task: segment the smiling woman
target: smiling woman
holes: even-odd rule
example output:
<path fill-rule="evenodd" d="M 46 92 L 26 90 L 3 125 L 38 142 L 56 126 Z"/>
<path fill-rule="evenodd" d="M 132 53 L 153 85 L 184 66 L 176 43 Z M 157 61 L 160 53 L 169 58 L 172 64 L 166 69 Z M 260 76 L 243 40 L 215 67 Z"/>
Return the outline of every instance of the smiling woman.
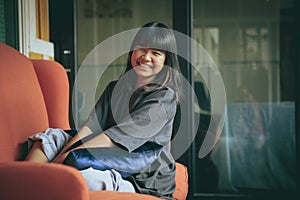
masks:
<path fill-rule="evenodd" d="M 177 44 L 176 39 L 173 32 L 166 25 L 162 23 L 151 22 L 146 24 L 141 28 L 131 44 L 127 66 L 125 70 L 125 74 L 133 68 L 137 74 L 137 80 L 143 82 L 152 84 L 144 84 L 144 89 L 149 90 L 153 89 L 153 84 L 155 87 L 159 85 L 162 86 L 166 84 L 175 91 L 176 100 L 178 103 L 179 97 L 181 94 L 180 90 L 178 89 L 181 84 L 181 79 L 179 78 L 177 73 L 180 71 L 177 55 Z"/>
<path fill-rule="evenodd" d="M 175 183 L 176 165 L 170 149 L 174 118 L 181 88 L 181 79 L 176 52 L 176 42 L 174 33 L 166 25 L 156 22 L 150 22 L 140 28 L 135 37 L 129 50 L 127 69 L 119 80 L 110 82 L 99 99 L 85 124 L 73 138 L 65 137 L 62 150 L 57 150 L 58 154 L 54 160 L 47 155 L 47 145 L 50 140 L 56 140 L 52 133 L 45 140 L 35 136 L 31 138 L 37 138 L 36 144 L 27 157 L 27 161 L 45 161 L 46 156 L 49 161 L 66 164 L 77 168 L 85 178 L 91 190 L 110 190 L 126 192 L 134 192 L 153 195 L 161 198 L 172 199 L 176 187 Z M 141 42 L 141 38 L 145 38 L 147 34 L 147 44 Z M 120 169 L 120 165 L 129 167 Z M 118 94 L 118 98 L 114 98 L 114 94 Z M 123 99 L 131 99 L 128 103 Z"/>
<path fill-rule="evenodd" d="M 161 51 L 163 50 L 158 50 L 150 48 L 140 47 L 142 46 L 136 46 L 133 51 L 131 59 L 132 66 L 136 73 L 138 77 L 137 83 L 137 87 L 139 87 L 151 82 L 155 77 L 162 69 L 164 67 L 164 63 L 166 58 L 165 52 Z"/>

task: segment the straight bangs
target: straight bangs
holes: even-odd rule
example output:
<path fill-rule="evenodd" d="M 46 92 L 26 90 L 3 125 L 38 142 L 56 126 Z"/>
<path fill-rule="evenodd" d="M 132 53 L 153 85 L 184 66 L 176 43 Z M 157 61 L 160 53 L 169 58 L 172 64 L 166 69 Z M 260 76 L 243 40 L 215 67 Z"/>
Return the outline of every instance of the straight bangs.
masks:
<path fill-rule="evenodd" d="M 131 49 L 132 50 L 137 46 L 141 46 L 143 47 L 156 49 L 164 52 L 168 52 L 177 53 L 173 51 L 177 50 L 176 49 L 176 46 L 173 45 L 177 43 L 176 42 L 172 34 L 171 30 L 165 28 L 155 27 L 145 27 L 140 29 L 135 38 L 132 44 Z"/>

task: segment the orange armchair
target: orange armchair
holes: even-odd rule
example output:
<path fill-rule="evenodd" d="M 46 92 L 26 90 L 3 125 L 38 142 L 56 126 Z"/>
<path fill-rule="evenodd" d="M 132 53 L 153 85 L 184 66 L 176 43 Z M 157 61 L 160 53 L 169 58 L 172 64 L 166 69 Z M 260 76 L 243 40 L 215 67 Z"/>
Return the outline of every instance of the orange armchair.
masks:
<path fill-rule="evenodd" d="M 69 200 L 67 199 L 80 200 L 106 199 L 110 200 L 119 199 L 159 199 L 159 198 L 147 195 L 109 191 L 89 191 L 86 182 L 79 172 L 75 169 L 61 164 L 43 163 L 32 163 L 23 161 L 26 151 L 23 144 L 31 134 L 42 132 L 50 127 L 54 128 L 69 129 L 68 113 L 69 103 L 69 84 L 66 72 L 60 64 L 54 61 L 38 60 L 30 60 L 16 50 L 0 42 L 0 141 L 0 198 L 5 200 L 24 199 L 38 200 L 42 199 Z M 188 178 L 186 166 L 176 163 L 176 190 L 174 194 L 174 199 L 182 200 L 186 199 L 188 191 Z"/>

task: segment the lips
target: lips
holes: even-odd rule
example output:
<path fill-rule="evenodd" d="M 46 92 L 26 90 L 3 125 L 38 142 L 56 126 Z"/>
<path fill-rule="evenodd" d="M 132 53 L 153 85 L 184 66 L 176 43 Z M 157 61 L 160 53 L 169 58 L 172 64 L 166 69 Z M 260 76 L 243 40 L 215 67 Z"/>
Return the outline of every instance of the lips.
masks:
<path fill-rule="evenodd" d="M 139 68 L 147 70 L 153 68 L 153 66 L 143 63 L 137 62 L 137 66 L 135 67 L 139 67 Z"/>

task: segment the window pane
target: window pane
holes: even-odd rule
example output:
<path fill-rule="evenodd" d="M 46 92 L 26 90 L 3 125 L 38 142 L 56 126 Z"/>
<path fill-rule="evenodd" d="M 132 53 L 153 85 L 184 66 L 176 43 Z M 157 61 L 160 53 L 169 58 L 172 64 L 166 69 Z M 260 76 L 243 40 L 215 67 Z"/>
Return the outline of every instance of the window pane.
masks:
<path fill-rule="evenodd" d="M 195 0 L 193 10 L 193 38 L 202 45 L 215 62 L 223 78 L 227 99 L 225 117 L 225 124 L 220 138 L 210 155 L 204 159 L 196 158 L 196 169 L 204 169 L 195 171 L 196 176 L 196 192 L 208 191 L 221 192 L 240 192 L 261 189 L 296 189 L 295 132 L 295 75 L 294 54 L 295 46 L 293 6 L 293 0 L 227 0 L 226 4 L 220 0 Z M 209 95 L 207 90 L 202 75 L 195 70 L 194 76 L 196 93 L 203 95 L 198 95 L 199 106 L 198 113 L 202 118 L 209 117 L 210 108 L 209 103 Z M 200 129 L 210 122 L 200 121 Z M 197 50 L 194 50 L 194 60 L 201 65 L 197 60 Z"/>
<path fill-rule="evenodd" d="M 4 5 L 4 0 L 0 0 L 0 42 L 1 42 L 5 43 L 6 39 L 5 28 L 5 15 L 4 10 L 5 12 Z"/>
<path fill-rule="evenodd" d="M 1 42 L 5 43 L 17 49 L 19 49 L 18 26 L 18 12 L 15 11 L 18 10 L 18 1 L 16 0 L 0 0 L 0 42 Z"/>

